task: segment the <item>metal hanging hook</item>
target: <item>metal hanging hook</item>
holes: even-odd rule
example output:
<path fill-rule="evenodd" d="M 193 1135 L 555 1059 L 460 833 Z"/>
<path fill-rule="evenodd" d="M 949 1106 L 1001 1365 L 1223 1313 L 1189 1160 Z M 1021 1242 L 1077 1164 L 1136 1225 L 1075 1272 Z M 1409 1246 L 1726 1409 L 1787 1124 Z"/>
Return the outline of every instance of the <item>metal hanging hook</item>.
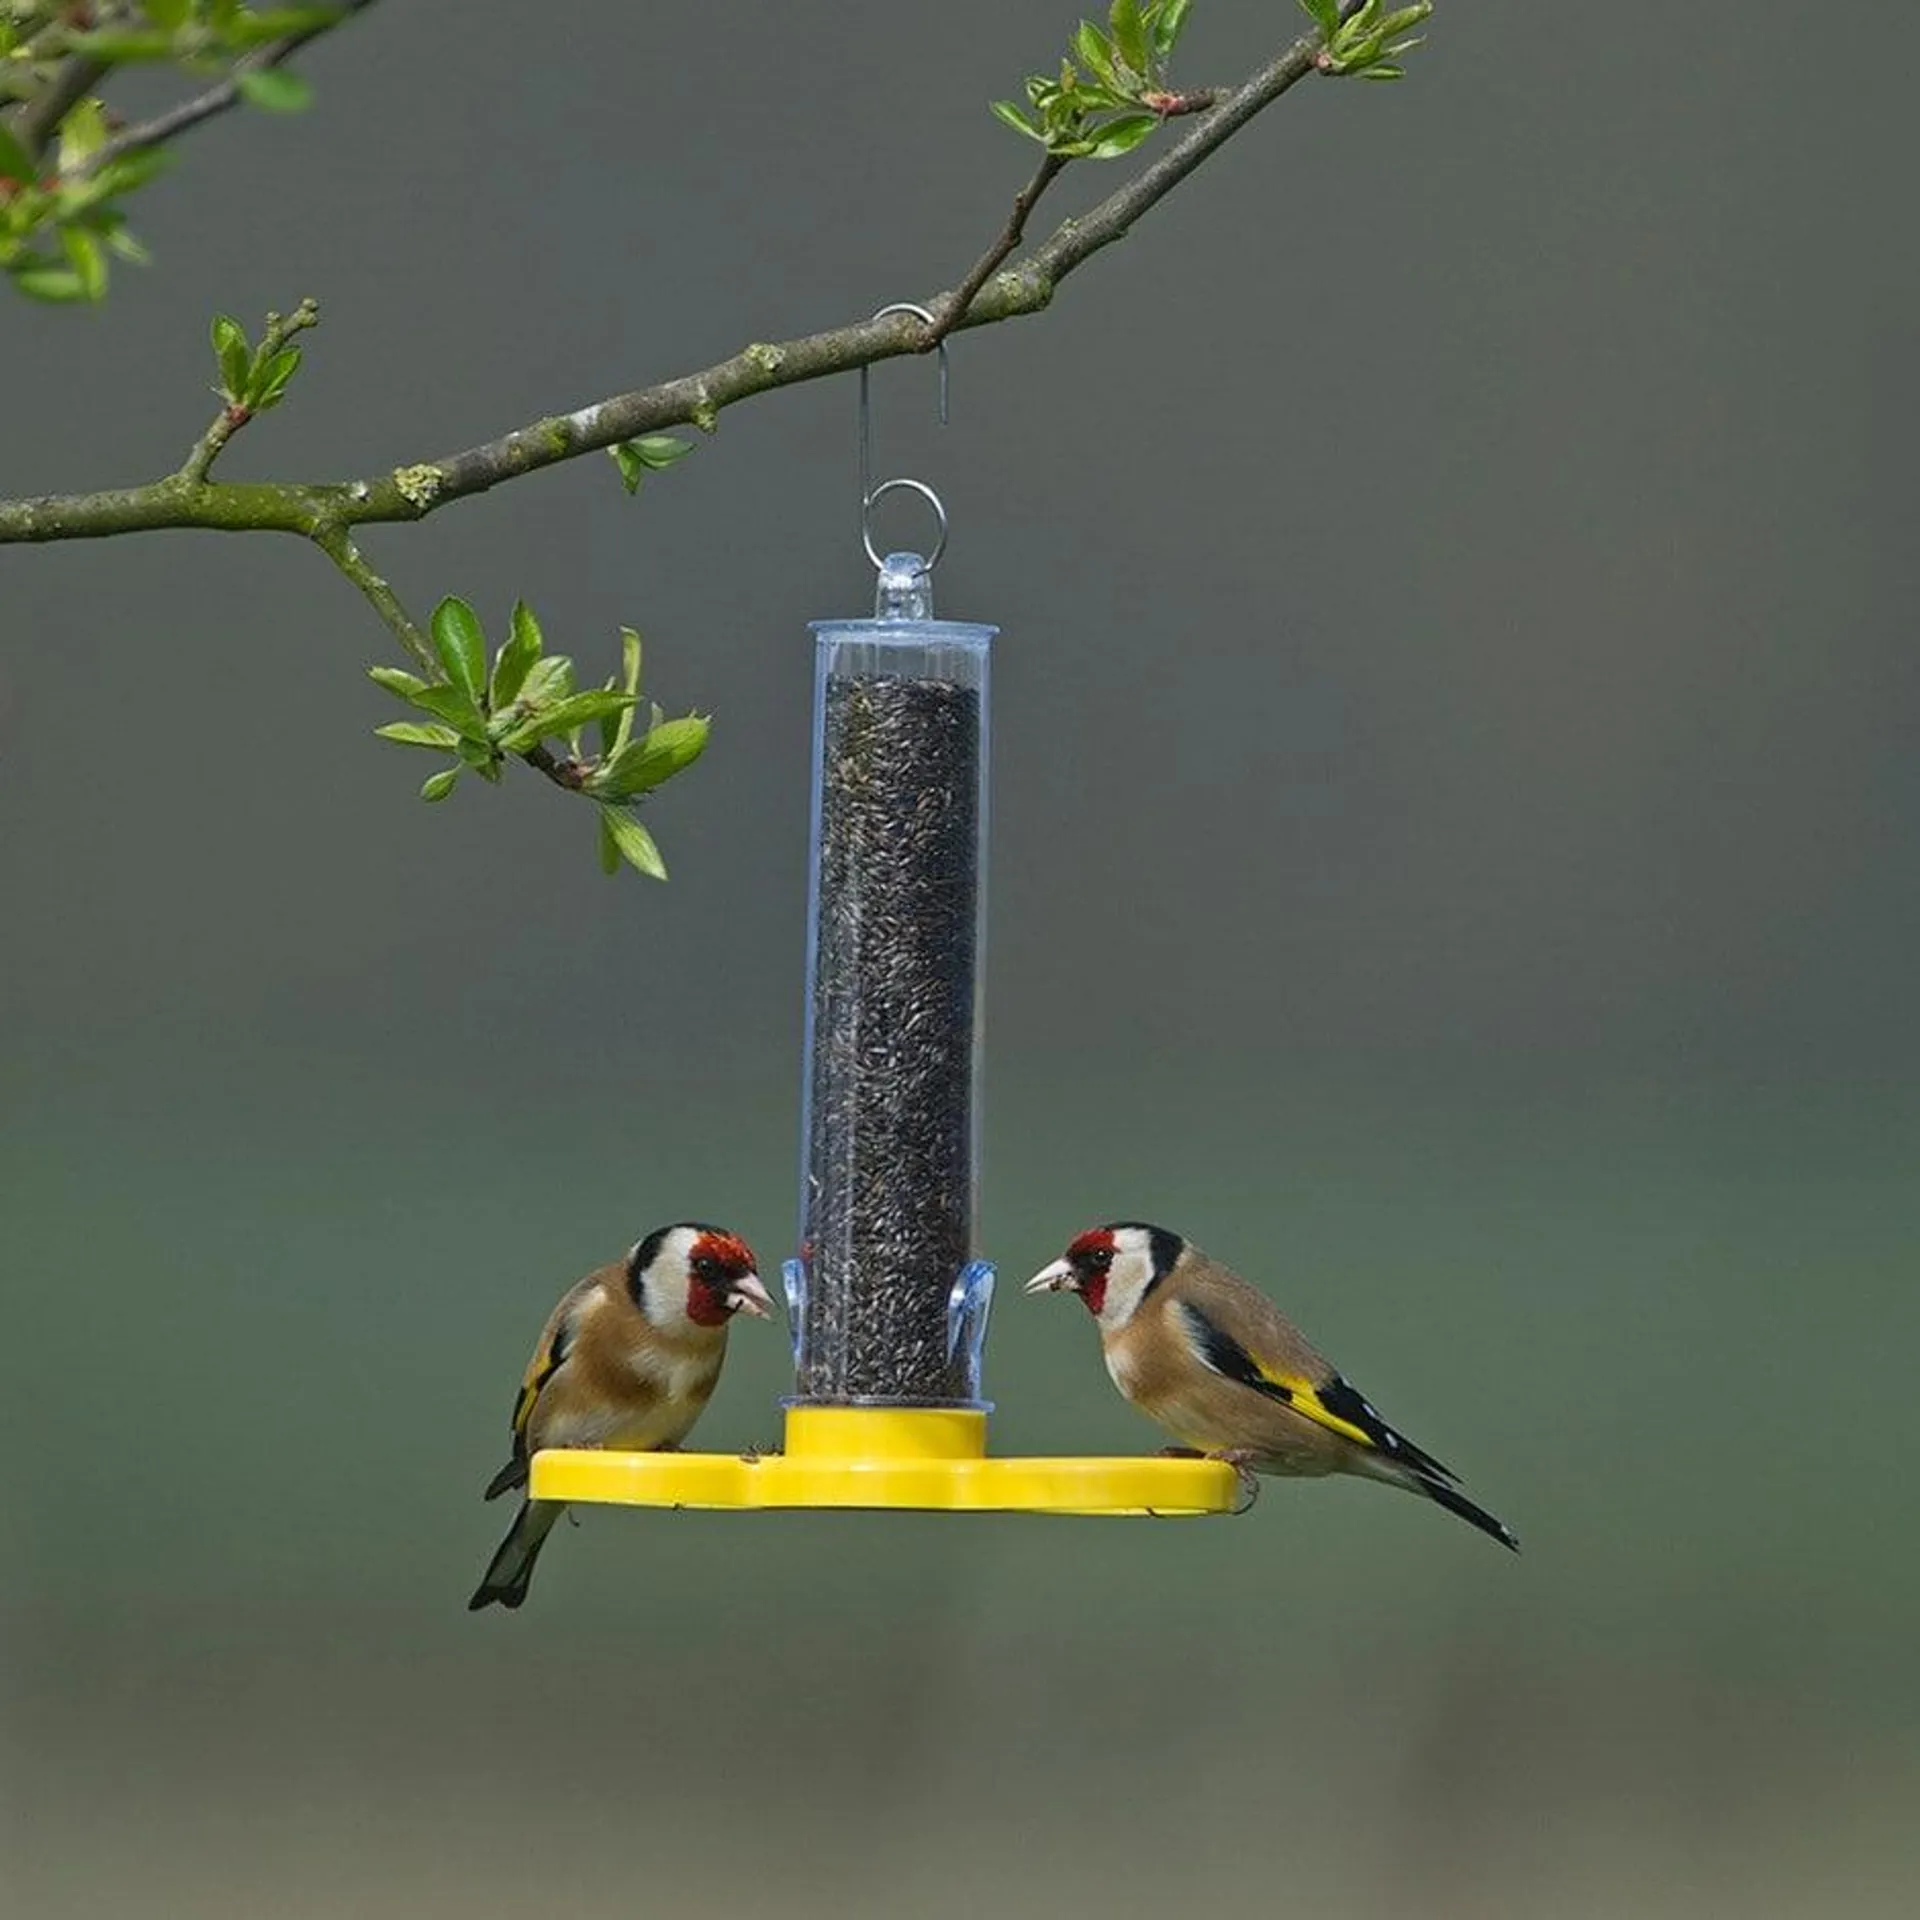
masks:
<path fill-rule="evenodd" d="M 859 372 L 858 417 L 858 447 L 862 545 L 876 570 L 884 570 L 884 560 L 872 536 L 872 508 L 888 492 L 913 492 L 927 501 L 935 514 L 938 527 L 937 538 L 923 565 L 929 574 L 938 563 L 947 545 L 949 521 L 944 504 L 931 486 L 917 478 L 897 477 L 874 484 L 871 477 L 870 366 L 863 365 Z M 938 365 L 938 422 L 944 427 L 948 422 L 949 363 L 945 340 L 936 345 Z M 934 315 L 917 303 L 903 302 L 883 306 L 872 317 L 875 321 L 897 313 L 913 314 L 929 327 L 935 324 Z"/>

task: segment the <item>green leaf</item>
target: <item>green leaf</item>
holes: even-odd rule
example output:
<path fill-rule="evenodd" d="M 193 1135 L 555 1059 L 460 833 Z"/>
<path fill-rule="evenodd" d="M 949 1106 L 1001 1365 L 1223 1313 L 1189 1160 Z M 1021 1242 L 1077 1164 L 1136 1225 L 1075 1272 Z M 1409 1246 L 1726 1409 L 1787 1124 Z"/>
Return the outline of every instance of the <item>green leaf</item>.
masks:
<path fill-rule="evenodd" d="M 176 49 L 173 34 L 166 32 L 105 29 L 70 33 L 65 44 L 73 51 L 113 65 L 163 61 L 173 58 Z"/>
<path fill-rule="evenodd" d="M 0 122 L 0 175 L 24 185 L 33 179 L 36 170 L 32 159 L 26 150 L 4 124 Z"/>
<path fill-rule="evenodd" d="M 482 626 L 470 605 L 456 596 L 447 596 L 437 604 L 430 621 L 434 647 L 451 684 L 463 691 L 476 706 L 484 699 L 487 682 L 486 642 Z"/>
<path fill-rule="evenodd" d="M 1149 112 L 1120 115 L 1100 128 L 1088 150 L 1090 157 L 1097 159 L 1109 159 L 1122 156 L 1131 151 L 1154 133 L 1161 123 L 1158 116 Z"/>
<path fill-rule="evenodd" d="M 118 196 L 135 190 L 172 167 L 174 156 L 163 148 L 150 148 L 123 155 L 99 168 L 89 179 L 105 187 L 108 196 Z"/>
<path fill-rule="evenodd" d="M 1368 80 L 1394 80 L 1404 77 L 1404 69 L 1397 65 L 1376 62 L 1355 70 L 1351 77 Z"/>
<path fill-rule="evenodd" d="M 627 492 L 631 494 L 637 490 L 646 471 L 663 469 L 674 464 L 693 450 L 693 444 L 670 435 L 650 435 L 617 444 L 607 450 L 618 467 Z"/>
<path fill-rule="evenodd" d="M 36 265 L 13 270 L 12 278 L 19 291 L 30 297 L 50 302 L 75 302 L 87 299 L 86 289 L 79 276 L 71 268 Z"/>
<path fill-rule="evenodd" d="M 344 17 L 344 8 L 337 7 L 283 7 L 254 10 L 241 15 L 226 24 L 222 35 L 229 46 L 244 50 L 291 34 L 325 27 L 336 23 Z"/>
<path fill-rule="evenodd" d="M 156 27 L 172 32 L 184 25 L 191 10 L 192 0 L 141 0 L 141 10 Z"/>
<path fill-rule="evenodd" d="M 1340 27 L 1339 0 L 1298 0 L 1302 8 L 1326 36 L 1333 36 Z"/>
<path fill-rule="evenodd" d="M 456 742 L 455 750 L 463 763 L 494 784 L 498 784 L 501 777 L 499 756 L 489 743 L 461 739 Z"/>
<path fill-rule="evenodd" d="M 573 662 L 567 655 L 543 654 L 529 671 L 518 695 L 520 703 L 530 708 L 538 708 L 565 697 L 573 692 Z"/>
<path fill-rule="evenodd" d="M 552 732 L 569 731 L 588 722 L 632 706 L 635 697 L 614 686 L 580 691 L 542 710 L 538 716 Z"/>
<path fill-rule="evenodd" d="M 1035 140 L 1043 140 L 1044 136 L 1015 103 L 1007 100 L 997 100 L 990 103 L 990 111 L 1004 123 L 1020 133 Z"/>
<path fill-rule="evenodd" d="M 83 228 L 69 226 L 62 229 L 61 236 L 63 248 L 88 300 L 97 301 L 104 297 L 109 280 L 103 245 L 97 236 Z"/>
<path fill-rule="evenodd" d="M 645 435 L 627 444 L 634 447 L 642 463 L 650 469 L 661 470 L 671 466 L 695 450 L 692 443 L 671 435 Z"/>
<path fill-rule="evenodd" d="M 599 858 L 601 869 L 607 875 L 616 874 L 621 864 L 620 850 L 603 808 L 598 824 Z"/>
<path fill-rule="evenodd" d="M 411 704 L 449 723 L 465 739 L 484 745 L 490 742 L 486 720 L 464 689 L 442 683 L 428 686 L 409 696 Z"/>
<path fill-rule="evenodd" d="M 1191 0 L 1165 0 L 1155 11 L 1151 32 L 1156 60 L 1164 64 L 1174 52 L 1191 8 Z"/>
<path fill-rule="evenodd" d="M 656 788 L 697 760 L 708 744 L 712 724 L 706 716 L 692 715 L 655 724 L 641 739 L 629 743 L 586 780 L 586 790 L 597 797 L 622 802 Z"/>
<path fill-rule="evenodd" d="M 298 112 L 306 108 L 312 100 L 314 90 L 305 79 L 282 68 L 245 69 L 234 75 L 236 90 L 246 102 L 265 111 L 280 113 Z"/>
<path fill-rule="evenodd" d="M 113 191 L 112 185 L 95 173 L 76 180 L 61 181 L 54 196 L 54 212 L 57 219 L 74 220 L 110 198 Z"/>
<path fill-rule="evenodd" d="M 535 712 L 500 735 L 498 745 L 506 751 L 521 752 L 545 738 L 565 735 L 602 715 L 633 705 L 633 696 L 617 690 L 595 689 L 573 694 Z"/>
<path fill-rule="evenodd" d="M 621 442 L 614 445 L 607 450 L 618 468 L 625 489 L 630 496 L 637 491 L 646 471 L 646 463 L 641 459 L 635 446 L 630 442 Z"/>
<path fill-rule="evenodd" d="M 1096 80 L 1103 82 L 1109 88 L 1118 89 L 1122 83 L 1115 70 L 1113 48 L 1092 22 L 1082 19 L 1076 28 L 1072 42 L 1075 54 Z"/>
<path fill-rule="evenodd" d="M 597 717 L 597 730 L 600 746 L 600 756 L 603 762 L 615 750 L 614 740 L 622 720 L 630 721 L 633 709 L 630 707 L 619 713 L 604 713 Z M 617 682 L 610 678 L 605 684 L 607 690 L 616 690 Z"/>
<path fill-rule="evenodd" d="M 368 676 L 383 688 L 401 698 L 410 700 L 426 688 L 428 683 L 412 673 L 390 666 L 378 665 L 367 668 Z"/>
<path fill-rule="evenodd" d="M 431 775 L 423 784 L 420 790 L 420 798 L 431 803 L 442 800 L 454 789 L 462 771 L 458 766 Z"/>
<path fill-rule="evenodd" d="M 618 807 L 602 805 L 600 809 L 603 834 L 610 838 L 620 857 L 641 872 L 663 881 L 667 878 L 667 871 L 651 834 L 633 815 Z"/>
<path fill-rule="evenodd" d="M 132 264 L 145 265 L 151 263 L 152 255 L 141 241 L 116 220 L 106 227 L 104 238 L 108 249 L 119 258 Z"/>
<path fill-rule="evenodd" d="M 1138 0 L 1113 0 L 1109 15 L 1113 41 L 1121 56 L 1136 73 L 1144 77 L 1150 64 L 1145 29 Z"/>
<path fill-rule="evenodd" d="M 276 351 L 253 370 L 246 402 L 256 411 L 264 411 L 278 404 L 288 384 L 301 363 L 301 349 L 289 346 Z"/>
<path fill-rule="evenodd" d="M 522 690 L 532 667 L 542 654 L 543 637 L 535 617 L 523 602 L 516 602 L 511 614 L 509 637 L 497 653 L 491 681 L 490 706 L 496 713 L 512 703 Z"/>
<path fill-rule="evenodd" d="M 440 750 L 453 750 L 459 745 L 460 737 L 452 728 L 438 724 L 394 722 L 373 729 L 377 736 L 402 744 Z"/>
<path fill-rule="evenodd" d="M 252 351 L 245 331 L 236 319 L 226 314 L 216 314 L 211 324 L 211 340 L 219 367 L 224 391 L 230 399 L 239 402 L 246 390 L 252 363 Z"/>
<path fill-rule="evenodd" d="M 108 137 L 103 103 L 87 96 L 70 108 L 60 123 L 58 142 L 58 171 L 64 174 L 76 173 Z"/>
<path fill-rule="evenodd" d="M 623 708 L 615 715 L 603 716 L 600 723 L 603 760 L 610 759 L 626 747 L 631 736 L 641 682 L 642 642 L 636 629 L 622 626 L 622 683 L 627 693 L 635 697 L 635 704 Z"/>

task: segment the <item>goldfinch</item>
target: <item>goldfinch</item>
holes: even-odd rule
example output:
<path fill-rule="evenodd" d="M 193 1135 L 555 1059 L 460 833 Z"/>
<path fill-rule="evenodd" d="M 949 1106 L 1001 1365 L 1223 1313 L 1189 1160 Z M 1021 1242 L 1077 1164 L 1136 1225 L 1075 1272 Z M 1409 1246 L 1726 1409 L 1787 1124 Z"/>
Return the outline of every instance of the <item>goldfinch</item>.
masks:
<path fill-rule="evenodd" d="M 1506 1526 L 1464 1496 L 1449 1469 L 1389 1426 L 1372 1407 L 1252 1285 L 1169 1230 L 1141 1223 L 1116 1223 L 1084 1232 L 1027 1284 L 1027 1293 L 1066 1290 L 1079 1294 L 1099 1327 L 1108 1372 L 1123 1395 L 1187 1446 L 1255 1472 L 1306 1477 L 1348 1472 L 1418 1492 L 1517 1552 L 1518 1540 Z"/>
<path fill-rule="evenodd" d="M 730 1231 L 686 1221 L 656 1230 L 635 1245 L 626 1257 L 588 1274 L 562 1297 L 544 1327 L 513 1406 L 511 1457 L 484 1490 L 486 1499 L 527 1487 L 532 1454 L 544 1448 L 671 1449 L 690 1431 L 714 1389 L 725 1354 L 729 1324 L 736 1311 L 764 1318 L 772 1307 L 749 1246 Z M 473 1610 L 495 1603 L 511 1609 L 523 1604 L 538 1554 L 565 1506 L 526 1498 L 468 1605 Z"/>

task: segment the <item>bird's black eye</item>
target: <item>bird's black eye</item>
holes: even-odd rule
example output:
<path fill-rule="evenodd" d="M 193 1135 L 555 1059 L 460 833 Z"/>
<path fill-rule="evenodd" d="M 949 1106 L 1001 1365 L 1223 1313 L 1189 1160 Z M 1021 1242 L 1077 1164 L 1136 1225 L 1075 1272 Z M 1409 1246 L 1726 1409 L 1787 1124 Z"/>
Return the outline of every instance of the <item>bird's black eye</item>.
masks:
<path fill-rule="evenodd" d="M 711 1255 L 702 1254 L 694 1258 L 691 1264 L 694 1272 L 702 1281 L 710 1283 L 719 1280 L 721 1271 L 720 1263 L 717 1258 Z"/>
<path fill-rule="evenodd" d="M 1111 1267 L 1114 1251 L 1110 1248 L 1093 1249 L 1086 1257 L 1089 1265 L 1095 1272 L 1105 1272 Z"/>

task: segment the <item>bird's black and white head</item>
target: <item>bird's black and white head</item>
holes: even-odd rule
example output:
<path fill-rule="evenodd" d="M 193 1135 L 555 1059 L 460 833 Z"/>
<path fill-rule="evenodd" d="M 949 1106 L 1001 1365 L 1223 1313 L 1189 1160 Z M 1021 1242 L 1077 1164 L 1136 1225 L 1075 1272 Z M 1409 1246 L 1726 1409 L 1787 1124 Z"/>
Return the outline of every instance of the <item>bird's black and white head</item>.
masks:
<path fill-rule="evenodd" d="M 754 1254 L 744 1240 L 727 1230 L 700 1222 L 683 1222 L 656 1230 L 632 1248 L 626 1264 L 628 1287 L 636 1306 L 645 1317 L 662 1330 L 683 1330 L 689 1325 L 707 1329 L 724 1328 L 737 1311 L 766 1318 L 773 1304 L 757 1273 Z"/>
<path fill-rule="evenodd" d="M 1172 1269 L 1186 1247 L 1181 1237 L 1169 1230 L 1139 1222 L 1119 1222 L 1091 1229 L 1074 1238 L 1063 1255 L 1027 1282 L 1027 1293 L 1067 1290 L 1079 1295 L 1106 1334 L 1126 1325 L 1142 1302 Z"/>

